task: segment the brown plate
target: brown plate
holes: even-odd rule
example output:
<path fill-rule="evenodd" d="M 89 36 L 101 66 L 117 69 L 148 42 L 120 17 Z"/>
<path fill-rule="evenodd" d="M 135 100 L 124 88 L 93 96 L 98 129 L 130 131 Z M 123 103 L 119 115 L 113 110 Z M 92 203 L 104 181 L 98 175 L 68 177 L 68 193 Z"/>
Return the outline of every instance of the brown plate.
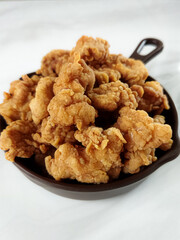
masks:
<path fill-rule="evenodd" d="M 44 167 L 37 164 L 33 157 L 29 159 L 16 158 L 14 164 L 22 173 L 32 181 L 37 184 L 46 189 L 56 194 L 67 197 L 78 199 L 97 199 L 111 197 L 118 194 L 131 190 L 133 188 L 150 174 L 162 165 L 174 159 L 179 155 L 180 151 L 180 141 L 178 135 L 178 117 L 175 105 L 174 105 L 173 101 L 167 91 L 164 89 L 165 94 L 167 95 L 170 106 L 170 110 L 164 110 L 162 114 L 166 117 L 166 123 L 172 127 L 173 133 L 173 144 L 171 149 L 165 152 L 158 149 L 156 151 L 157 161 L 146 167 L 142 167 L 140 172 L 136 174 L 132 175 L 128 174 L 120 174 L 119 179 L 113 181 L 106 184 L 92 184 L 80 183 L 74 180 L 62 180 L 58 182 L 53 179 L 46 171 Z M 162 51 L 163 47 L 162 42 L 156 39 L 148 38 L 142 40 L 137 47 L 131 56 L 132 58 L 139 59 L 145 63 Z M 140 52 L 144 46 L 149 44 L 151 44 L 156 47 L 153 51 L 146 55 L 140 55 Z M 1 115 L 0 118 L 0 132 L 7 126 Z M 147 81 L 155 81 L 150 75 L 147 79 Z M 31 76 L 35 73 L 30 73 L 29 76 Z"/>

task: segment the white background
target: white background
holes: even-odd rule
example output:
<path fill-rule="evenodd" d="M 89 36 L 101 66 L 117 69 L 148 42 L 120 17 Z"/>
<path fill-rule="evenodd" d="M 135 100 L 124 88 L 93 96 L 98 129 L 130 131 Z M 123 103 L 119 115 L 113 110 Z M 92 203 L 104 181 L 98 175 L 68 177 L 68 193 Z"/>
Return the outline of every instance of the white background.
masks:
<path fill-rule="evenodd" d="M 162 83 L 171 95 L 180 114 L 180 32 L 179 28 L 180 18 L 180 1 L 165 0 L 159 1 L 146 0 L 106 1 L 82 1 L 38 1 L 24 1 L 16 2 L 0 1 L 0 101 L 3 101 L 3 91 L 8 91 L 10 82 L 18 78 L 23 74 L 31 72 L 39 68 L 42 56 L 49 51 L 56 48 L 71 49 L 81 35 L 87 35 L 95 37 L 101 37 L 109 41 L 111 46 L 110 51 L 116 53 L 122 53 L 126 56 L 130 55 L 140 40 L 146 37 L 155 37 L 161 39 L 164 43 L 165 47 L 164 51 L 147 65 L 150 75 Z M 128 193 L 102 200 L 88 201 L 72 200 L 52 194 L 29 181 L 14 167 L 12 163 L 5 160 L 3 150 L 0 154 L 0 240 L 59 239 L 66 240 L 95 239 L 149 240 L 153 239 L 174 240 L 180 240 L 180 157 L 157 170 L 138 186 Z"/>

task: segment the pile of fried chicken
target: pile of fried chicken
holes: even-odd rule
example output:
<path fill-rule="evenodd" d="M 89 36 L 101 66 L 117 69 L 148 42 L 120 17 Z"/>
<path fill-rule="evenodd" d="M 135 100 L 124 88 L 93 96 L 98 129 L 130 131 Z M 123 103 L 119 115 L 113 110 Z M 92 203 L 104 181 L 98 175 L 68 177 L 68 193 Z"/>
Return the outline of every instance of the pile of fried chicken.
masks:
<path fill-rule="evenodd" d="M 48 173 L 58 181 L 62 179 L 75 179 L 80 182 L 91 183 L 106 183 L 111 180 L 118 178 L 121 173 L 133 174 L 139 172 L 142 166 L 146 166 L 156 161 L 155 150 L 159 148 L 164 151 L 170 149 L 172 145 L 172 129 L 165 121 L 164 116 L 160 115 L 164 109 L 169 109 L 168 101 L 161 85 L 155 81 L 146 81 L 149 73 L 141 61 L 125 57 L 120 54 L 110 54 L 108 41 L 102 39 L 83 36 L 77 41 L 76 45 L 71 51 L 65 50 L 53 50 L 42 59 L 41 69 L 31 76 L 24 75 L 21 80 L 17 80 L 11 83 L 9 93 L 4 92 L 4 101 L 0 106 L 0 112 L 7 124 L 0 137 L 0 148 L 6 151 L 5 158 L 13 162 L 16 157 L 27 158 L 38 155 L 44 161 Z M 109 125 L 104 126 L 104 116 L 109 117 Z M 118 112 L 116 119 L 112 123 L 112 116 Z"/>

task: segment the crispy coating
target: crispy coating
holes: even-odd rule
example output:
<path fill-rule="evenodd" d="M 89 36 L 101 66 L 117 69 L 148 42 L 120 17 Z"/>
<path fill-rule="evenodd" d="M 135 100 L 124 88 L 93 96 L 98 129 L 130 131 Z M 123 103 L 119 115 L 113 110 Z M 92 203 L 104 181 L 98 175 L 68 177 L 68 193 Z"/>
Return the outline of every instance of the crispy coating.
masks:
<path fill-rule="evenodd" d="M 139 150 L 135 152 L 125 152 L 124 156 L 125 160 L 125 163 L 123 168 L 123 172 L 125 173 L 129 173 L 133 174 L 138 172 L 140 171 L 140 167 L 144 166 L 148 166 L 149 165 L 153 162 L 157 160 L 157 157 L 155 155 L 155 149 L 149 148 L 145 150 Z"/>
<path fill-rule="evenodd" d="M 163 150 L 167 150 L 171 148 L 172 142 L 171 138 L 172 136 L 172 130 L 169 125 L 160 123 L 160 119 L 158 122 L 152 118 L 148 116 L 146 112 L 142 110 L 135 110 L 125 107 L 120 110 L 120 116 L 115 126 L 119 128 L 127 142 L 124 147 L 125 147 L 125 151 L 124 156 L 126 160 L 124 166 L 125 171 L 127 174 L 128 168 L 130 173 L 135 173 L 139 171 L 141 166 L 150 164 L 156 160 L 154 153 L 154 149 L 159 147 L 163 149 Z"/>
<path fill-rule="evenodd" d="M 159 148 L 164 151 L 166 151 L 170 149 L 172 147 L 173 141 L 171 138 L 168 142 L 161 144 Z M 161 123 L 161 124 L 165 124 L 165 117 L 161 115 L 155 115 L 153 118 L 154 122 Z"/>
<path fill-rule="evenodd" d="M 23 77 L 22 75 L 22 80 L 18 80 L 14 81 L 11 83 L 9 93 L 4 92 L 4 101 L 0 106 L 0 113 L 4 118 L 6 120 L 7 124 L 9 124 L 14 121 L 19 120 L 29 121 L 32 120 L 32 115 L 29 106 L 30 101 L 31 101 L 34 96 L 37 83 L 39 81 L 39 77 L 37 76 L 30 78 L 26 75 L 24 75 Z"/>
<path fill-rule="evenodd" d="M 84 151 L 82 147 L 76 147 L 68 143 L 65 143 L 58 148 L 55 153 L 54 158 L 52 158 L 49 156 L 45 158 L 45 160 L 46 168 L 50 175 L 52 175 L 57 181 L 68 178 L 71 179 L 76 179 L 80 182 L 93 183 L 107 183 L 109 178 L 105 171 L 98 169 L 95 168 L 90 166 L 94 164 L 90 162 L 85 151 Z"/>
<path fill-rule="evenodd" d="M 91 146 L 95 147 L 95 149 L 103 149 L 107 146 L 108 140 L 107 135 L 104 135 L 103 133 L 103 129 L 98 127 L 92 126 L 89 127 L 81 131 L 79 131 L 79 130 L 75 132 L 75 137 L 78 141 L 82 143 L 83 146 L 87 147 L 88 150 Z"/>
<path fill-rule="evenodd" d="M 62 68 L 58 78 L 57 78 L 55 83 L 54 86 L 54 93 L 56 94 L 61 90 L 66 88 L 67 89 L 71 89 L 75 92 L 80 92 L 85 93 L 83 92 L 92 90 L 95 82 L 95 76 L 93 70 L 86 64 L 84 60 L 80 59 L 82 60 L 78 60 L 77 62 L 64 64 Z"/>
<path fill-rule="evenodd" d="M 152 111 L 156 114 L 162 114 L 160 113 L 164 110 L 162 109 L 169 109 L 169 105 L 167 97 L 163 92 L 163 89 L 159 82 L 155 81 L 149 81 L 151 82 L 146 82 L 143 86 L 144 90 L 144 94 L 142 98 L 140 99 L 138 108 L 147 112 L 152 112 Z"/>
<path fill-rule="evenodd" d="M 41 125 L 39 130 L 37 133 L 33 134 L 33 139 L 38 142 L 41 143 L 51 144 L 53 146 L 57 148 L 62 144 L 66 142 L 73 143 L 76 141 L 74 137 L 74 133 L 75 131 L 74 126 L 70 126 L 66 127 L 67 126 L 56 125 L 51 122 L 50 117 L 46 118 L 44 118 Z"/>
<path fill-rule="evenodd" d="M 109 54 L 109 45 L 107 41 L 100 38 L 97 38 L 95 39 L 91 37 L 83 36 L 77 41 L 75 48 L 71 51 L 71 56 L 74 58 L 80 58 L 85 60 L 85 62 L 93 64 L 96 63 L 101 64 L 105 62 Z"/>
<path fill-rule="evenodd" d="M 170 149 L 171 149 L 173 142 L 172 138 L 171 140 L 170 138 L 169 141 L 165 143 L 162 143 L 159 148 L 164 151 L 166 151 Z"/>
<path fill-rule="evenodd" d="M 44 77 L 46 78 L 41 78 L 36 88 L 35 98 L 32 99 L 29 105 L 31 110 L 32 116 L 32 118 L 35 124 L 38 125 L 41 121 L 43 119 L 49 115 L 48 110 L 47 112 L 47 107 L 50 101 L 54 95 L 53 90 L 54 78 L 52 77 Z"/>
<path fill-rule="evenodd" d="M 133 151 L 142 150 L 150 148 L 158 148 L 161 144 L 169 142 L 172 136 L 172 131 L 171 127 L 167 124 L 163 124 L 155 122 L 154 122 L 153 118 L 149 117 L 147 113 L 145 111 L 141 110 L 134 110 L 127 107 L 125 107 L 120 110 L 120 117 L 118 118 L 117 125 L 121 132 L 122 131 L 127 142 L 126 147 L 127 151 Z"/>
<path fill-rule="evenodd" d="M 89 98 L 91 99 L 92 103 L 95 108 L 104 110 L 109 111 L 113 111 L 120 107 L 127 106 L 136 109 L 138 105 L 135 95 L 128 86 L 128 85 L 123 83 L 120 81 L 115 81 L 117 82 L 112 82 L 100 85 L 98 88 L 94 88 L 93 91 L 88 94 Z"/>
<path fill-rule="evenodd" d="M 122 135 L 118 129 L 112 128 L 105 130 L 95 127 L 91 127 L 81 132 L 79 130 L 75 135 L 77 140 L 82 142 L 82 143 L 86 148 L 79 146 L 74 146 L 68 143 L 64 144 L 59 147 L 55 153 L 55 158 L 48 157 L 45 159 L 46 167 L 50 175 L 51 175 L 57 180 L 63 179 L 65 178 L 76 179 L 81 182 L 92 183 L 104 183 L 108 182 L 109 178 L 108 172 L 109 174 L 115 173 L 109 176 L 113 178 L 117 178 L 120 172 L 121 166 L 120 152 L 121 152 L 123 145 L 125 141 Z M 111 168 L 114 171 L 110 171 Z"/>
<path fill-rule="evenodd" d="M 48 106 L 48 111 L 50 115 L 51 119 L 51 120 L 54 124 L 58 124 L 62 126 L 67 126 L 76 125 L 78 129 L 80 129 L 84 127 L 89 125 L 90 123 L 94 123 L 96 115 L 96 112 L 93 106 L 89 105 L 91 104 L 91 100 L 85 95 L 81 93 L 75 93 L 70 89 L 64 89 L 60 91 L 53 97 Z"/>
<path fill-rule="evenodd" d="M 128 83 L 131 86 L 136 84 L 141 85 L 142 85 L 148 76 L 148 72 L 144 65 L 140 60 L 136 60 L 129 58 L 127 58 L 123 57 L 119 63 L 117 63 L 116 67 L 120 72 L 124 81 Z"/>
<path fill-rule="evenodd" d="M 97 161 L 101 160 L 101 164 L 102 162 L 107 167 L 111 165 L 111 167 L 108 171 L 119 168 L 118 169 L 120 170 L 120 165 L 121 165 L 119 157 L 120 152 L 122 151 L 123 145 L 126 142 L 121 133 L 118 129 L 112 127 L 105 130 L 102 130 L 104 129 L 92 126 L 82 131 L 76 131 L 75 136 L 76 139 L 80 142 L 81 142 L 84 147 L 86 147 L 86 152 L 92 159 L 96 159 Z M 112 175 L 111 177 L 115 178 L 119 176 Z M 117 159 L 119 160 L 114 160 Z"/>
<path fill-rule="evenodd" d="M 161 115 L 155 115 L 153 118 L 154 122 L 164 124 L 165 122 L 165 117 Z"/>
<path fill-rule="evenodd" d="M 18 120 L 11 123 L 10 124 L 6 129 L 5 128 L 1 134 L 0 143 L 0 145 L 1 149 L 6 151 L 5 156 L 7 160 L 14 161 L 15 157 L 28 158 L 32 156 L 35 152 L 40 150 L 41 152 L 45 153 L 47 149 L 47 147 L 43 144 L 41 144 L 41 145 L 34 141 L 33 140 L 31 135 L 36 131 L 36 128 L 34 124 L 28 121 Z"/>
<path fill-rule="evenodd" d="M 41 69 L 36 72 L 39 74 L 41 74 L 46 77 L 47 76 L 58 76 L 62 66 L 66 63 L 68 62 L 70 51 L 66 50 L 63 50 L 59 49 L 57 50 L 53 50 L 43 57 L 41 65 Z"/>
<path fill-rule="evenodd" d="M 142 86 L 138 85 L 132 85 L 130 88 L 134 95 L 138 104 L 139 104 L 140 99 L 142 98 L 144 94 L 144 90 Z"/>
<path fill-rule="evenodd" d="M 118 81 L 121 77 L 121 75 L 119 71 L 106 67 L 101 67 L 97 69 L 94 68 L 95 78 L 96 78 L 96 82 L 98 85 L 105 84 L 105 83 Z"/>
<path fill-rule="evenodd" d="M 148 76 L 148 72 L 146 68 L 143 63 L 139 60 L 136 60 L 131 58 L 127 58 L 123 56 L 120 54 L 118 55 L 113 54 L 109 55 L 106 61 L 105 65 L 112 69 L 119 71 L 119 72 L 121 75 L 121 81 L 127 82 L 129 86 L 135 85 L 140 85 L 144 84 L 145 81 Z"/>

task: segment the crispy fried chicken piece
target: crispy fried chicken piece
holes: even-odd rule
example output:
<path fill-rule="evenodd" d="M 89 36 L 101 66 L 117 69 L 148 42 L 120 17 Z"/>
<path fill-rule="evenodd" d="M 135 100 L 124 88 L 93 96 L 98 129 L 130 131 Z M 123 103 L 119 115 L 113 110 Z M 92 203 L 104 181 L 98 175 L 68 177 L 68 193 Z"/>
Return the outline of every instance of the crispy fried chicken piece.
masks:
<path fill-rule="evenodd" d="M 109 54 L 109 45 L 107 41 L 100 38 L 97 38 L 95 39 L 91 37 L 83 36 L 77 41 L 75 48 L 71 50 L 71 57 L 76 58 L 80 58 L 85 60 L 85 62 L 93 64 L 96 63 L 101 64 L 105 62 Z"/>
<path fill-rule="evenodd" d="M 107 146 L 108 140 L 107 135 L 103 134 L 104 133 L 103 129 L 98 127 L 92 126 L 89 127 L 81 131 L 77 130 L 75 133 L 75 137 L 78 141 L 82 143 L 83 146 L 87 147 L 87 152 L 92 145 L 95 149 L 103 149 Z"/>
<path fill-rule="evenodd" d="M 123 134 L 127 142 L 126 146 L 125 146 L 128 151 L 133 151 L 142 150 L 150 148 L 158 148 L 161 144 L 166 143 L 168 143 L 172 136 L 172 131 L 171 127 L 167 124 L 163 124 L 155 122 L 154 122 L 153 118 L 149 117 L 147 113 L 145 111 L 141 110 L 134 110 L 127 107 L 124 107 L 119 111 L 120 115 L 119 119 L 118 117 L 116 128 L 117 126 Z"/>
<path fill-rule="evenodd" d="M 145 81 L 148 76 L 148 72 L 144 64 L 140 60 L 136 60 L 131 58 L 127 58 L 121 55 L 122 54 L 117 55 L 113 54 L 110 54 L 106 61 L 105 65 L 110 68 L 113 69 L 118 70 L 121 75 L 121 81 L 127 82 L 129 86 L 135 85 L 140 85 L 144 84 Z"/>
<path fill-rule="evenodd" d="M 108 182 L 109 178 L 108 173 L 115 174 L 110 176 L 116 178 L 119 176 L 121 165 L 120 153 L 122 149 L 123 145 L 125 141 L 118 129 L 112 128 L 105 130 L 95 127 L 91 127 L 83 131 L 76 133 L 76 138 L 80 141 L 82 141 L 83 145 L 87 146 L 86 148 L 79 146 L 74 146 L 68 143 L 64 144 L 59 147 L 55 153 L 54 159 L 49 156 L 45 158 L 46 167 L 50 175 L 51 175 L 57 180 L 68 178 L 77 180 L 81 182 L 92 183 L 104 183 Z M 114 171 L 110 171 L 111 168 Z"/>
<path fill-rule="evenodd" d="M 63 66 L 63 64 L 67 63 L 69 58 L 70 52 L 71 51 L 65 50 L 57 49 L 59 50 L 53 50 L 43 57 L 41 65 L 41 69 L 37 71 L 37 74 L 41 74 L 46 77 L 47 76 L 58 76 L 62 66 Z"/>
<path fill-rule="evenodd" d="M 138 109 L 143 110 L 147 112 L 152 112 L 156 114 L 162 114 L 160 113 L 164 110 L 162 109 L 169 109 L 169 105 L 167 97 L 163 92 L 163 89 L 159 82 L 155 81 L 149 81 L 151 82 L 146 82 L 143 86 L 144 90 L 144 94 L 142 98 L 140 99 Z"/>
<path fill-rule="evenodd" d="M 67 143 L 65 142 L 73 143 L 76 141 L 74 137 L 74 133 L 75 131 L 74 126 L 68 126 L 68 127 L 54 124 L 50 121 L 50 117 L 43 119 L 42 123 L 38 132 L 34 134 L 33 135 L 33 139 L 38 142 L 41 143 L 51 144 L 53 146 L 57 148 L 61 145 L 59 144 Z"/>
<path fill-rule="evenodd" d="M 161 115 L 155 115 L 153 118 L 154 122 L 158 123 L 165 124 L 165 117 Z"/>
<path fill-rule="evenodd" d="M 48 173 L 54 177 L 57 181 L 68 178 L 71 179 L 75 179 L 79 181 L 79 182 L 94 183 L 104 183 L 108 182 L 109 178 L 106 172 L 97 167 L 97 169 L 92 167 L 93 165 L 89 160 L 86 153 L 82 147 L 77 147 L 72 145 L 68 143 L 65 143 L 58 148 L 55 153 L 54 158 L 52 158 L 49 156 L 45 158 L 46 170 L 47 168 Z"/>
<path fill-rule="evenodd" d="M 119 107 L 126 106 L 136 109 L 138 105 L 135 96 L 138 93 L 134 94 L 128 86 L 128 85 L 123 83 L 119 81 L 115 81 L 117 82 L 112 82 L 100 85 L 98 88 L 94 88 L 92 92 L 88 92 L 90 93 L 88 95 L 91 100 L 94 107 L 98 109 L 109 111 L 113 111 Z"/>
<path fill-rule="evenodd" d="M 9 124 L 14 121 L 19 120 L 31 121 L 32 119 L 31 110 L 30 112 L 29 104 L 33 97 L 34 97 L 36 85 L 39 80 L 39 76 L 34 76 L 30 78 L 26 75 L 24 75 L 23 77 L 22 75 L 22 80 L 17 80 L 11 83 L 9 93 L 4 92 L 4 101 L 0 106 L 0 113 L 4 118 L 6 120 L 7 124 Z"/>
<path fill-rule="evenodd" d="M 120 168 L 119 155 L 122 149 L 124 143 L 126 143 L 126 142 L 121 133 L 118 129 L 114 128 L 109 128 L 105 130 L 102 130 L 104 129 L 92 126 L 82 131 L 76 131 L 75 134 L 75 139 L 82 143 L 83 146 L 86 147 L 86 153 L 92 158 L 98 160 L 100 159 L 104 166 L 111 166 L 112 169 L 118 168 L 120 171 Z M 114 160 L 117 159 L 116 161 Z"/>
<path fill-rule="evenodd" d="M 116 70 L 109 68 L 105 67 L 101 67 L 98 69 L 94 69 L 95 76 L 96 80 L 96 82 L 98 85 L 105 84 L 105 83 L 118 81 L 121 77 L 121 74 Z"/>
<path fill-rule="evenodd" d="M 142 85 L 148 76 L 148 72 L 143 63 L 139 60 L 131 59 L 132 58 L 127 58 L 123 57 L 122 59 L 121 57 L 121 62 L 119 63 L 117 63 L 116 67 L 119 71 L 121 73 L 122 77 L 125 81 L 126 82 L 131 86 L 136 84 L 141 85 Z"/>
<path fill-rule="evenodd" d="M 157 157 L 155 155 L 155 149 L 151 148 L 149 148 L 145 150 L 139 150 L 135 152 L 125 152 L 124 156 L 125 160 L 125 163 L 123 168 L 123 172 L 125 173 L 129 173 L 133 174 L 138 172 L 140 171 L 140 167 L 144 166 L 148 166 L 149 165 L 153 162 L 157 160 Z"/>
<path fill-rule="evenodd" d="M 137 103 L 139 103 L 140 99 L 143 97 L 144 91 L 143 87 L 139 85 L 132 85 L 130 88 L 132 91 L 136 99 Z"/>
<path fill-rule="evenodd" d="M 93 70 L 86 64 L 84 60 L 81 59 L 77 61 L 78 62 L 64 64 L 60 72 L 59 76 L 56 80 L 56 81 L 54 85 L 54 93 L 56 94 L 61 90 L 66 88 L 67 89 L 71 89 L 75 92 L 80 92 L 85 93 L 83 92 L 92 90 L 95 82 L 95 76 Z"/>
<path fill-rule="evenodd" d="M 167 143 L 165 143 L 161 144 L 159 148 L 164 151 L 166 151 L 170 149 L 172 147 L 173 141 L 171 138 Z M 154 122 L 158 123 L 165 124 L 165 117 L 161 115 L 155 115 L 153 118 Z"/>
<path fill-rule="evenodd" d="M 81 93 L 76 93 L 74 92 L 70 89 L 64 89 L 60 91 L 53 97 L 48 106 L 48 111 L 50 115 L 51 119 L 51 120 L 54 124 L 58 124 L 62 126 L 70 126 L 74 124 L 76 125 L 78 129 L 80 129 L 84 127 L 89 125 L 90 123 L 94 123 L 96 115 L 96 111 L 93 106 L 89 105 L 91 104 L 91 100 L 85 95 Z"/>
<path fill-rule="evenodd" d="M 125 154 L 124 152 L 125 159 L 128 159 L 127 162 L 125 160 L 124 171 L 127 172 L 129 168 L 130 173 L 134 173 L 138 172 L 141 166 L 151 164 L 155 159 L 154 152 L 153 152 L 155 148 L 163 147 L 164 145 L 164 150 L 168 150 L 172 144 L 171 136 L 172 138 L 172 130 L 169 125 L 160 123 L 148 116 L 146 112 L 142 110 L 135 110 L 125 107 L 119 111 L 120 115 L 117 122 L 116 127 L 118 127 L 123 134 L 127 144 L 125 144 Z"/>
<path fill-rule="evenodd" d="M 31 110 L 32 116 L 32 118 L 35 124 L 38 125 L 41 121 L 43 119 L 49 115 L 48 110 L 47 112 L 47 107 L 50 101 L 53 97 L 54 95 L 53 91 L 54 77 L 43 77 L 45 78 L 41 78 L 40 81 L 39 81 L 36 89 L 35 98 L 32 99 L 29 105 Z"/>
<path fill-rule="evenodd" d="M 35 152 L 40 150 L 42 153 L 46 153 L 47 147 L 43 144 L 39 144 L 32 139 L 32 133 L 36 132 L 36 128 L 34 124 L 28 121 L 18 120 L 13 122 L 2 131 L 0 138 L 0 145 L 1 149 L 6 151 L 5 156 L 7 160 L 14 161 L 15 157 L 28 158 L 32 156 Z"/>

